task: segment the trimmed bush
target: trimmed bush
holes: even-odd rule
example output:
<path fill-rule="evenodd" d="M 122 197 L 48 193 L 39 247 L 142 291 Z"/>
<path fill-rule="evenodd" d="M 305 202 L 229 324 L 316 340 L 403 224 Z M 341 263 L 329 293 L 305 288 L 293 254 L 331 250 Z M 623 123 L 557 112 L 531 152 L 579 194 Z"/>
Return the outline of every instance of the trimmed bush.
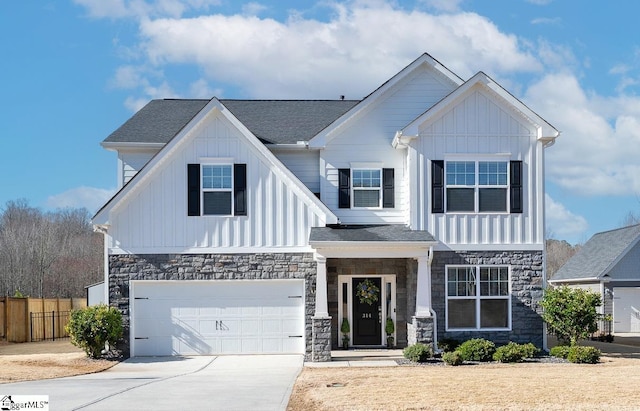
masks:
<path fill-rule="evenodd" d="M 537 349 L 532 343 L 521 344 L 510 342 L 508 344 L 498 347 L 493 355 L 493 359 L 496 361 L 506 363 L 520 362 L 526 358 L 532 358 L 537 353 Z"/>
<path fill-rule="evenodd" d="M 597 348 L 589 346 L 576 346 L 569 347 L 569 351 L 567 356 L 567 360 L 572 363 L 576 363 L 595 364 L 599 362 L 601 353 Z"/>
<path fill-rule="evenodd" d="M 460 344 L 460 341 L 450 338 L 444 338 L 440 340 L 438 340 L 438 348 L 443 351 L 446 352 L 451 352 L 455 351 Z"/>
<path fill-rule="evenodd" d="M 458 349 L 464 361 L 491 361 L 496 349 L 494 343 L 488 340 L 479 338 L 466 341 L 461 344 Z"/>
<path fill-rule="evenodd" d="M 464 361 L 460 352 L 458 351 L 448 351 L 443 353 L 442 358 L 442 359 L 447 365 L 456 366 L 462 365 Z"/>
<path fill-rule="evenodd" d="M 417 343 L 407 347 L 403 351 L 404 357 L 412 361 L 417 362 L 424 362 L 433 357 L 433 352 L 431 346 L 421 343 Z"/>
<path fill-rule="evenodd" d="M 558 345 L 551 348 L 549 353 L 551 356 L 560 358 L 567 359 L 569 353 L 570 347 L 571 346 L 563 345 Z"/>
<path fill-rule="evenodd" d="M 109 307 L 105 305 L 97 305 L 77 310 L 72 310 L 69 322 L 65 328 L 71 338 L 71 343 L 76 346 L 83 349 L 88 356 L 92 358 L 98 358 L 101 356 L 106 344 L 113 344 L 122 337 L 123 333 L 122 318 L 120 311 L 113 307 Z"/>

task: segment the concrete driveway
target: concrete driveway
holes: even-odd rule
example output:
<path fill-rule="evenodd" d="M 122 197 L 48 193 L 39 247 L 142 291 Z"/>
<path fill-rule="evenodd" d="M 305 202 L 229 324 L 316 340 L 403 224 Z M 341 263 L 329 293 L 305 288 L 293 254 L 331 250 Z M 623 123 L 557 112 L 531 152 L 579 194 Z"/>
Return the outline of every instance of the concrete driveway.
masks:
<path fill-rule="evenodd" d="M 286 409 L 293 385 L 303 366 L 303 357 L 299 355 L 247 355 L 243 356 L 155 357 L 140 357 L 127 360 L 101 373 L 55 379 L 4 384 L 0 385 L 1 395 L 49 395 L 50 410 L 175 410 L 179 409 L 200 410 L 282 410 Z"/>

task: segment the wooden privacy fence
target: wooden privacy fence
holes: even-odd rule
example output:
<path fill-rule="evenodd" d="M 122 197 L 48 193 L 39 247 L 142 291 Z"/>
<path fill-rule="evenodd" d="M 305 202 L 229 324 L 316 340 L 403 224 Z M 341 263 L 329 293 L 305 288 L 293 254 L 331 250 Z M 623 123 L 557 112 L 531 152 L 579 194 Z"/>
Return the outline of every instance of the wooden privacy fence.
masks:
<path fill-rule="evenodd" d="M 64 330 L 71 310 L 86 307 L 86 298 L 57 299 L 0 297 L 0 338 L 10 342 L 27 342 L 66 337 L 67 335 Z"/>

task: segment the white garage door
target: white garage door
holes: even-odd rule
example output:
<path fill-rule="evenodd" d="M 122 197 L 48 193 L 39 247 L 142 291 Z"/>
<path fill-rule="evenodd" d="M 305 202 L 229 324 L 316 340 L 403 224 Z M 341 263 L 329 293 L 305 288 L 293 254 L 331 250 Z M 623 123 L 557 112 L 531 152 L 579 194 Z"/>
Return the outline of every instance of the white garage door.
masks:
<path fill-rule="evenodd" d="M 640 332 L 640 288 L 630 287 L 631 288 L 615 287 L 613 290 L 614 302 L 613 306 L 614 313 L 613 317 L 614 323 L 613 329 L 614 333 L 625 333 L 629 332 L 636 333 Z"/>
<path fill-rule="evenodd" d="M 239 281 L 131 281 L 131 356 L 138 356 L 277 353 L 304 353 L 304 280 L 263 280 Z"/>

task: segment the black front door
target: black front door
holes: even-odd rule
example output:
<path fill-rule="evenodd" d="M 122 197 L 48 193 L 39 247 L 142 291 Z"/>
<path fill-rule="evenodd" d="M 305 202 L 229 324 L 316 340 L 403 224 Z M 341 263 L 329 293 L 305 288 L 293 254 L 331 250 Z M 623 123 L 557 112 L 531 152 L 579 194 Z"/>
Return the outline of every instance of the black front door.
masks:
<path fill-rule="evenodd" d="M 353 300 L 353 321 L 354 325 L 353 332 L 353 345 L 381 345 L 381 327 L 382 327 L 380 318 L 381 312 L 381 278 L 352 278 Z M 370 304 L 366 301 L 362 303 L 358 292 L 360 284 L 365 284 L 366 279 L 377 288 L 377 292 L 378 300 Z"/>

